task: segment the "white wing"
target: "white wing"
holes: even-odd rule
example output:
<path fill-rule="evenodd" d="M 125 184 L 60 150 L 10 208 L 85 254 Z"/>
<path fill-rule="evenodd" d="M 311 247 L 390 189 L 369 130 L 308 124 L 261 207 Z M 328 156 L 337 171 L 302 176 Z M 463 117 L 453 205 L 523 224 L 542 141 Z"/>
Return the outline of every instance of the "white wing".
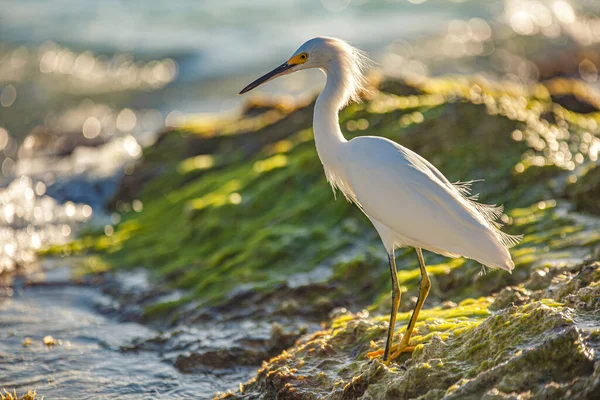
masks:
<path fill-rule="evenodd" d="M 500 232 L 492 221 L 498 216 L 497 210 L 480 204 L 465 196 L 465 186 L 453 186 L 430 162 L 410 150 L 388 139 L 368 136 L 356 138 L 346 143 L 340 154 L 344 182 L 352 192 L 352 197 L 370 218 L 377 221 L 393 232 L 397 245 L 406 245 L 422 248 L 445 255 L 472 258 L 487 266 L 511 270 L 514 266 L 507 248 L 519 239 Z"/>

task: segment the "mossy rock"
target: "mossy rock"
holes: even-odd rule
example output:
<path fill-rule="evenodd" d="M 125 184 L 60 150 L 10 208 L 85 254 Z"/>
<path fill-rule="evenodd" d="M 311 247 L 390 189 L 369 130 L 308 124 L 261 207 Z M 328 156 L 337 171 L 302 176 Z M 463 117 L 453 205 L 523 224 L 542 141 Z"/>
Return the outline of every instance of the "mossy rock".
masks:
<path fill-rule="evenodd" d="M 256 395 L 281 398 L 302 399 L 307 393 L 323 399 L 386 398 L 480 398 L 494 389 L 501 393 L 523 393 L 540 394 L 551 384 L 573 384 L 576 378 L 592 381 L 594 370 L 594 353 L 585 342 L 585 335 L 578 329 L 565 308 L 553 307 L 537 302 L 518 307 L 510 307 L 492 315 L 485 311 L 488 301 L 482 299 L 464 302 L 449 312 L 434 309 L 427 311 L 417 326 L 418 333 L 414 338 L 415 343 L 420 343 L 411 357 L 404 357 L 398 365 L 388 368 L 376 360 L 367 360 L 365 355 L 374 332 L 383 333 L 384 327 L 367 318 L 348 315 L 340 320 L 334 320 L 332 328 L 299 341 L 294 348 L 271 360 L 259 370 L 257 377 L 241 388 L 239 392 L 223 395 L 223 398 L 252 398 Z"/>
<path fill-rule="evenodd" d="M 253 381 L 231 396 L 297 398 L 496 398 L 531 393 L 541 397 L 572 392 L 583 398 L 597 389 L 597 338 L 587 329 L 600 324 L 589 314 L 598 311 L 598 266 L 592 261 L 600 259 L 600 224 L 595 217 L 574 212 L 580 203 L 567 193 L 587 193 L 594 198 L 594 153 L 582 144 L 598 140 L 599 114 L 582 115 L 553 102 L 547 87 L 503 85 L 467 77 L 430 79 L 415 87 L 415 92 L 401 96 L 377 91 L 366 102 L 349 106 L 339 114 L 341 126 L 347 137 L 372 134 L 391 138 L 425 156 L 452 180 L 484 179 L 480 201 L 505 204 L 504 231 L 524 235 L 524 240 L 510 251 L 517 267 L 512 274 L 495 270 L 482 275 L 481 266 L 470 260 L 444 258 L 431 253 L 425 256 L 433 285 L 414 338 L 418 348 L 390 368 L 363 356 L 382 342 L 391 305 L 389 274 L 381 242 L 361 211 L 341 199 L 334 201 L 313 144 L 310 103 L 293 107 L 262 106 L 237 119 L 206 125 L 194 123 L 184 129 L 165 133 L 156 145 L 145 150 L 143 161 L 134 174 L 143 182 L 118 197 L 124 211 L 131 197 L 143 202 L 143 212 L 125 211 L 110 237 L 95 231 L 68 245 L 47 249 L 48 253 L 89 255 L 89 272 L 145 267 L 165 289 L 180 289 L 184 295 L 174 302 L 143 303 L 145 320 L 162 319 L 172 324 L 189 324 L 208 315 L 276 320 L 296 318 L 298 324 L 324 322 L 326 329 L 306 336 L 264 366 Z M 412 249 L 399 249 L 396 256 L 403 295 L 398 333 L 407 322 L 420 279 L 417 260 Z M 231 349 L 215 349 L 210 360 L 231 363 L 237 353 Z M 273 354 L 263 350 L 258 354 L 245 353 L 249 364 Z M 585 330 L 573 321 L 588 320 Z"/>

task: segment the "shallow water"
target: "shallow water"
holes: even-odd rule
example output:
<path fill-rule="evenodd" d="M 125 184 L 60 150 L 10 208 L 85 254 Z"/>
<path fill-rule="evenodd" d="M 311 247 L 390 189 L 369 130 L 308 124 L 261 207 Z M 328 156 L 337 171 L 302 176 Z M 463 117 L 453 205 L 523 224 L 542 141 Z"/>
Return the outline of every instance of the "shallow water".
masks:
<path fill-rule="evenodd" d="M 47 399 L 75 398 L 81 399 L 106 398 L 113 395 L 121 399 L 190 398 L 211 398 L 214 393 L 237 387 L 237 382 L 245 380 L 254 369 L 249 367 L 217 371 L 213 373 L 199 372 L 192 374 L 183 374 L 154 351 L 121 351 L 134 341 L 138 342 L 156 337 L 160 333 L 139 323 L 119 321 L 115 315 L 106 315 L 98 310 L 112 308 L 115 300 L 92 286 L 74 286 L 69 280 L 69 269 L 63 267 L 51 272 L 44 281 L 29 287 L 15 283 L 13 296 L 0 298 L 0 311 L 2 318 L 0 325 L 0 374 L 2 387 L 20 392 L 34 388 Z M 58 342 L 53 346 L 43 345 L 43 340 L 48 334 Z M 27 337 L 31 339 L 31 345 L 23 345 Z"/>

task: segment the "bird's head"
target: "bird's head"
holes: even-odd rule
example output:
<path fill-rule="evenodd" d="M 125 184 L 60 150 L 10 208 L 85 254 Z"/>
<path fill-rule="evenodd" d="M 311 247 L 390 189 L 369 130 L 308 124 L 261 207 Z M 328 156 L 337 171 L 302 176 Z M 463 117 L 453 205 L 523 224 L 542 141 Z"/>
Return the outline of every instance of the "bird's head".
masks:
<path fill-rule="evenodd" d="M 268 73 L 257 79 L 244 88 L 239 94 L 243 94 L 275 78 L 305 69 L 318 68 L 329 74 L 339 74 L 343 85 L 347 87 L 347 94 L 349 98 L 355 99 L 358 91 L 364 87 L 364 72 L 370 61 L 363 52 L 338 39 L 326 37 L 316 37 L 306 42 L 296 50 L 290 58 L 282 64 Z"/>

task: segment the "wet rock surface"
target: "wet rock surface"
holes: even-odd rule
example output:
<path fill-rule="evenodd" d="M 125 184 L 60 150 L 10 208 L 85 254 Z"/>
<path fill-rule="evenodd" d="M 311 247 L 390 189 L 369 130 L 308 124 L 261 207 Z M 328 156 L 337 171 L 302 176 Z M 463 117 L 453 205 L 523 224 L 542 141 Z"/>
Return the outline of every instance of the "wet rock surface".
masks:
<path fill-rule="evenodd" d="M 364 398 L 554 398 L 593 398 L 598 390 L 597 370 L 600 365 L 598 332 L 600 325 L 596 314 L 588 313 L 588 304 L 576 301 L 577 307 L 549 300 L 550 293 L 558 300 L 585 297 L 598 283 L 590 285 L 585 282 L 598 282 L 599 263 L 585 263 L 569 269 L 563 281 L 529 295 L 513 288 L 504 289 L 497 296 L 464 301 L 451 309 L 436 307 L 427 309 L 417 325 L 417 334 L 413 339 L 417 346 L 413 354 L 402 356 L 392 367 L 387 367 L 377 360 L 367 360 L 366 355 L 376 344 L 380 345 L 385 332 L 386 322 L 384 318 L 373 319 L 349 313 L 332 320 L 331 328 L 300 339 L 293 348 L 264 364 L 257 376 L 236 393 L 226 394 L 222 398 L 320 398 L 343 399 Z M 400 331 L 408 321 L 410 313 L 401 313 L 399 317 Z M 518 298 L 521 305 L 509 304 L 502 306 L 508 299 Z M 529 297 L 538 297 L 544 300 L 533 300 Z M 499 311 L 490 311 L 501 306 Z"/>
<path fill-rule="evenodd" d="M 184 375 L 154 352 L 123 352 L 121 348 L 135 341 L 149 340 L 159 333 L 152 328 L 130 321 L 126 322 L 113 313 L 100 312 L 119 301 L 114 297 L 106 296 L 96 287 L 103 283 L 95 278 L 83 280 L 80 285 L 73 284 L 70 268 L 59 260 L 52 265 L 46 265 L 26 277 L 14 277 L 10 285 L 2 286 L 10 291 L 9 295 L 0 297 L 0 312 L 2 316 L 0 327 L 0 363 L 1 387 L 24 394 L 32 387 L 46 394 L 43 398 L 104 398 L 108 396 L 131 398 L 150 398 L 161 395 L 170 398 L 209 398 L 208 394 L 231 386 L 248 375 L 248 371 L 229 370 L 216 381 L 213 374 L 193 374 Z M 229 384 L 220 386 L 229 379 Z"/>
<path fill-rule="evenodd" d="M 212 398 L 214 393 L 234 386 L 252 374 L 261 363 L 291 346 L 308 329 L 309 323 L 298 329 L 298 319 L 283 321 L 284 326 L 266 319 L 252 317 L 224 319 L 206 313 L 194 323 L 166 325 L 161 319 L 143 325 L 142 307 L 163 300 L 178 298 L 176 292 L 166 292 L 152 282 L 144 270 L 77 276 L 60 259 L 45 259 L 38 268 L 30 268 L 26 275 L 16 275 L 2 282 L 0 304 L 3 320 L 0 329 L 0 371 L 4 371 L 2 386 L 22 392 L 33 386 L 58 398 L 75 398 L 93 395 L 167 396 L 171 398 Z M 314 322 L 309 329 L 314 330 L 318 327 Z"/>

